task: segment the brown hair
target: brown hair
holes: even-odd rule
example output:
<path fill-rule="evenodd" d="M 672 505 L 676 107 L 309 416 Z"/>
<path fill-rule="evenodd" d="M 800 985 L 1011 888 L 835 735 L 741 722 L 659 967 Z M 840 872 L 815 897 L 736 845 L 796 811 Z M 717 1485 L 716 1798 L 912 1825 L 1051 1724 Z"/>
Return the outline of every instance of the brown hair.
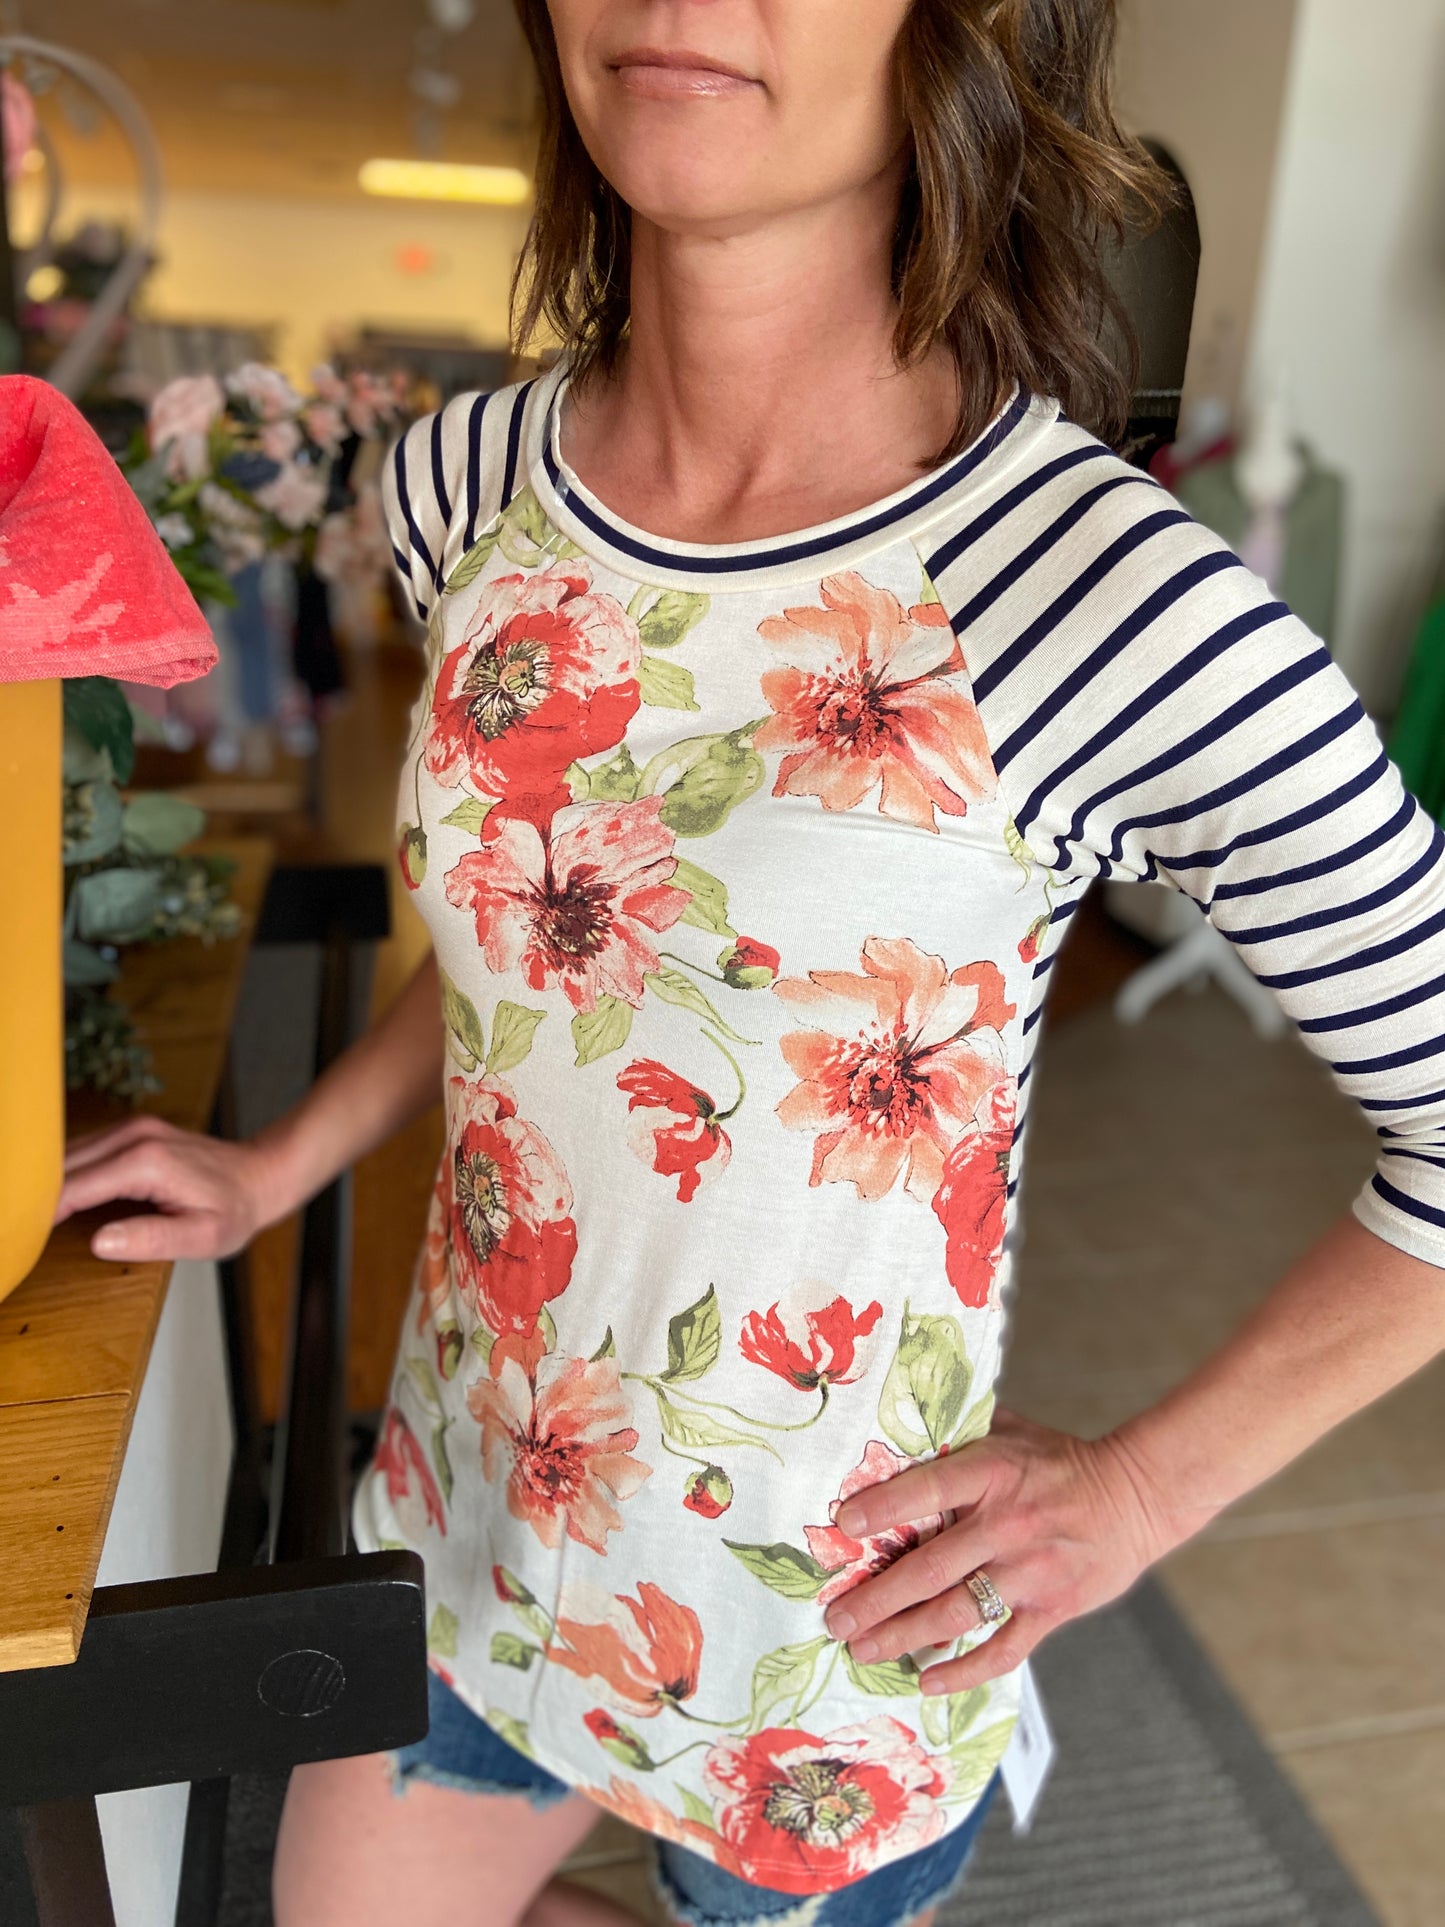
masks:
<path fill-rule="evenodd" d="M 1123 433 L 1138 361 L 1132 328 L 1104 267 L 1105 246 L 1122 244 L 1132 222 L 1157 220 L 1173 196 L 1170 178 L 1116 122 L 1112 99 L 1116 0 L 913 0 L 895 54 L 911 156 L 894 238 L 892 276 L 899 309 L 893 343 L 900 366 L 914 362 L 940 341 L 948 346 L 960 374 L 960 409 L 941 460 L 976 440 L 1017 382 L 1027 391 L 1056 396 L 1068 417 L 1112 441 Z M 568 346 L 578 375 L 613 368 L 626 335 L 630 298 L 630 215 L 588 154 L 567 103 L 546 0 L 515 0 L 541 83 L 541 126 L 533 220 L 513 285 L 513 323 L 523 344 L 544 320 Z"/>

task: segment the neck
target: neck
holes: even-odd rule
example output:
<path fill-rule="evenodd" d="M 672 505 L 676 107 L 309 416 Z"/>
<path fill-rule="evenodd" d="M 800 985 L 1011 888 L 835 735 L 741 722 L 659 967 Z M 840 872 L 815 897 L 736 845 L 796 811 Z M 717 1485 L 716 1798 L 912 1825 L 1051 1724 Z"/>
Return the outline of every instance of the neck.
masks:
<path fill-rule="evenodd" d="M 900 372 L 891 353 L 896 310 L 888 280 L 897 183 L 889 176 L 845 199 L 719 238 L 675 234 L 634 216 L 630 333 L 624 357 L 612 378 L 591 383 L 575 398 L 565 432 L 567 459 L 612 509 L 658 534 L 688 539 L 749 539 L 849 511 L 912 480 L 945 439 L 955 401 L 953 368 L 945 355 Z"/>

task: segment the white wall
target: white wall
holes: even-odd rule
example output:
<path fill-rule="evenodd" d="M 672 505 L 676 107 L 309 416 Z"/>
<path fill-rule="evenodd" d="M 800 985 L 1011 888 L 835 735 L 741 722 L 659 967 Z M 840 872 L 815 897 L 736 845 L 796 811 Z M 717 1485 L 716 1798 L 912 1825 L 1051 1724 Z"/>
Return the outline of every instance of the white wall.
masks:
<path fill-rule="evenodd" d="M 325 356 L 331 337 L 366 323 L 460 336 L 489 347 L 506 345 L 508 284 L 526 228 L 527 211 L 385 201 L 329 201 L 178 191 L 167 194 L 159 246 L 160 264 L 145 285 L 141 310 L 158 319 L 277 325 L 277 358 L 296 380 Z M 67 197 L 64 230 L 85 216 L 134 220 L 134 200 L 126 192 L 81 184 Z M 426 271 L 407 273 L 402 262 L 408 249 L 431 255 Z M 17 229 L 34 219 L 22 192 Z"/>
<path fill-rule="evenodd" d="M 1445 0 L 1392 0 L 1386 7 L 1361 7 L 1358 0 L 1301 0 L 1249 367 L 1250 389 L 1284 379 L 1297 423 L 1325 460 L 1345 471 L 1351 495 L 1336 653 L 1372 711 L 1393 708 L 1414 623 L 1445 543 Z"/>
<path fill-rule="evenodd" d="M 1120 115 L 1132 132 L 1162 139 L 1184 170 L 1193 190 L 1201 231 L 1201 264 L 1186 394 L 1206 389 L 1234 402 L 1240 385 L 1253 316 L 1297 0 L 1121 0 L 1118 75 Z"/>

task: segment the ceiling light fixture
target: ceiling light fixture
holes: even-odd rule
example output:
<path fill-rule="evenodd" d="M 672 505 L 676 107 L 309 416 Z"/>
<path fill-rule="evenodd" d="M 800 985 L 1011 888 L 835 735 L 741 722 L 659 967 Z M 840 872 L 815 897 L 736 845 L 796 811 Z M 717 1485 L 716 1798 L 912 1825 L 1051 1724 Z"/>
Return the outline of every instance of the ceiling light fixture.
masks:
<path fill-rule="evenodd" d="M 365 193 L 393 198 L 461 202 L 503 207 L 522 206 L 532 193 L 528 176 L 515 167 L 455 164 L 427 160 L 378 158 L 366 161 L 359 170 L 358 183 Z"/>

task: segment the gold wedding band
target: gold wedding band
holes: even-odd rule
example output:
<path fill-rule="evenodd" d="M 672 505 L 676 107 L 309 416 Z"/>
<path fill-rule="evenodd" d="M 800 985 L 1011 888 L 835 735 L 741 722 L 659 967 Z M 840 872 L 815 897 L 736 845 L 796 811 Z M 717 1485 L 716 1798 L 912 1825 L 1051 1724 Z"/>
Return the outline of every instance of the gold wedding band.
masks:
<path fill-rule="evenodd" d="M 965 1582 L 976 1601 L 983 1625 L 998 1624 L 1009 1616 L 1009 1610 L 990 1578 L 980 1569 L 967 1577 Z"/>

